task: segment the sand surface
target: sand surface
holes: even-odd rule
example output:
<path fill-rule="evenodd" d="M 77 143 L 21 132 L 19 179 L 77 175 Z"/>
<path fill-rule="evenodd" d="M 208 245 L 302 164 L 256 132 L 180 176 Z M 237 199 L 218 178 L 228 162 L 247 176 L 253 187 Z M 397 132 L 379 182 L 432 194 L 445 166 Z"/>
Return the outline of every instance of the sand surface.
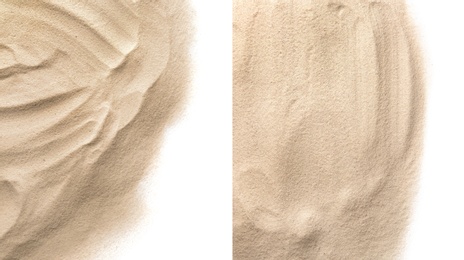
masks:
<path fill-rule="evenodd" d="M 233 25 L 234 55 L 233 111 L 234 187 L 234 259 L 395 259 L 400 256 L 404 233 L 406 228 L 416 181 L 421 149 L 424 92 L 420 56 L 410 21 L 407 16 L 404 1 L 388 0 L 373 1 L 363 0 L 332 1 L 326 0 L 303 1 L 235 0 Z"/>
<path fill-rule="evenodd" d="M 105 234 L 117 227 L 121 228 L 140 211 L 134 189 L 152 164 L 163 130 L 180 106 L 188 78 L 189 9 L 183 0 L 170 1 L 100 0 L 96 1 L 60 0 L 0 0 L 0 259 L 92 259 L 88 248 L 95 247 Z"/>

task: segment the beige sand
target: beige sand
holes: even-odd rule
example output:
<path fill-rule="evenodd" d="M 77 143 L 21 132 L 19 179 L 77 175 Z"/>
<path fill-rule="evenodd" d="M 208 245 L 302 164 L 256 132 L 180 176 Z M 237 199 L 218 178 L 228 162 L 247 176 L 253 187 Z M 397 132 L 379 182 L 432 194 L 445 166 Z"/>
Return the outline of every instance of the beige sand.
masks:
<path fill-rule="evenodd" d="M 139 0 L 100 0 L 96 1 L 60 0 L 0 0 L 0 259 L 92 259 L 89 253 L 110 230 L 122 227 L 140 211 L 135 189 L 151 165 L 165 127 L 179 108 L 188 79 L 189 9 L 183 0 Z"/>
<path fill-rule="evenodd" d="M 234 259 L 396 259 L 400 255 L 403 235 L 407 224 L 421 150 L 421 135 L 423 108 L 423 84 L 419 54 L 403 1 L 333 0 L 258 0 L 250 1 L 234 0 L 234 99 Z"/>

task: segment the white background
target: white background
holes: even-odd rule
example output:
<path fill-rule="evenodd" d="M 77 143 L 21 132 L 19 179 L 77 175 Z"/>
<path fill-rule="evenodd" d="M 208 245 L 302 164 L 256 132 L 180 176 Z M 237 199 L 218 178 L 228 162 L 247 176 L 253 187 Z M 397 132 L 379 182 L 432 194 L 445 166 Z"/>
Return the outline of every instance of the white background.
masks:
<path fill-rule="evenodd" d="M 148 259 L 171 260 L 225 260 L 232 259 L 232 235 L 231 231 L 232 215 L 231 193 L 232 153 L 232 63 L 231 59 L 232 47 L 231 0 L 192 0 L 196 15 L 196 41 L 193 51 L 193 59 L 196 65 L 190 100 L 182 118 L 168 131 L 156 172 L 145 187 L 146 202 L 150 211 L 135 231 L 110 248 L 104 259 L 124 260 L 129 259 L 143 260 Z M 464 260 L 464 63 L 464 3 L 460 1 L 408 0 L 410 11 L 416 22 L 425 54 L 428 83 L 428 98 L 424 157 L 417 201 L 404 255 L 404 260 Z"/>
<path fill-rule="evenodd" d="M 409 260 L 435 259 L 440 260 L 464 260 L 464 254 L 464 35 L 464 2 L 452 0 L 433 1 L 429 0 L 407 0 L 410 4 L 410 10 L 419 30 L 427 64 L 428 90 L 428 97 L 425 136 L 425 148 L 421 176 L 420 189 L 410 230 L 404 259 Z"/>
<path fill-rule="evenodd" d="M 151 177 L 144 185 L 144 194 L 149 212 L 133 232 L 119 238 L 96 258 L 102 260 L 224 260 L 232 259 L 232 7 L 231 0 L 191 0 L 195 15 L 195 41 L 192 47 L 193 75 L 190 97 L 183 115 L 168 129 L 156 168 Z"/>

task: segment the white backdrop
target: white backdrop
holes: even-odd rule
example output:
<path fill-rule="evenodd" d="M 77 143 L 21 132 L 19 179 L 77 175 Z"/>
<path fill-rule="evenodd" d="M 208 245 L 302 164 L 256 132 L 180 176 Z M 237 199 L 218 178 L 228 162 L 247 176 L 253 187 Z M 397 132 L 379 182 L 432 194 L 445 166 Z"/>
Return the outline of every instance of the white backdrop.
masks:
<path fill-rule="evenodd" d="M 428 90 L 428 97 L 425 138 L 425 148 L 422 168 L 420 188 L 415 209 L 414 217 L 411 225 L 404 260 L 426 260 L 430 259 L 457 260 L 464 260 L 464 35 L 464 2 L 449 0 L 434 1 L 428 0 L 409 0 L 411 12 L 421 33 L 421 38 L 427 64 Z"/>
<path fill-rule="evenodd" d="M 232 152 L 232 105 L 231 101 L 232 85 L 232 49 L 231 0 L 192 0 L 196 13 L 196 41 L 193 52 L 195 68 L 190 100 L 182 118 L 168 131 L 156 172 L 145 185 L 144 193 L 149 212 L 134 232 L 118 239 L 99 259 L 126 260 L 158 259 L 163 260 L 232 260 L 232 238 L 231 227 L 232 219 L 231 192 Z M 404 254 L 404 260 L 460 260 L 464 259 L 464 66 L 464 3 L 460 1 L 408 0 L 411 12 L 419 29 L 427 61 L 428 97 L 425 144 L 425 150 L 419 192 Z"/>
<path fill-rule="evenodd" d="M 151 177 L 144 185 L 144 194 L 149 211 L 135 231 L 118 238 L 96 259 L 101 260 L 224 260 L 232 259 L 232 117 L 232 7 L 231 0 L 190 0 L 195 11 L 195 41 L 192 52 L 192 59 L 194 64 L 193 79 L 190 96 L 184 113 L 167 132 L 157 166 Z"/>

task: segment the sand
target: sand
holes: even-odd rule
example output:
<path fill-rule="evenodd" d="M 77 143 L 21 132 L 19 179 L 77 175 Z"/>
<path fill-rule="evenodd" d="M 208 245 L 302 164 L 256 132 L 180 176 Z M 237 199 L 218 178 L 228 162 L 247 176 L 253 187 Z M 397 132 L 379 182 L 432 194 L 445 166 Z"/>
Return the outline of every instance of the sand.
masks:
<path fill-rule="evenodd" d="M 108 233 L 115 234 L 134 222 L 143 211 L 136 191 L 137 185 L 151 168 L 162 138 L 163 131 L 182 106 L 189 75 L 188 68 L 188 45 L 190 34 L 189 18 L 190 10 L 184 1 L 115 0 L 81 1 L 74 0 L 58 1 L 0 0 L 0 259 L 92 259 L 91 251 L 95 249 Z"/>
<path fill-rule="evenodd" d="M 420 159 L 424 105 L 424 89 L 421 57 L 404 1 L 394 0 L 367 1 L 363 0 L 331 1 L 327 0 L 275 0 L 234 0 L 233 42 L 233 113 L 234 259 L 240 259 L 396 259 L 400 256 L 416 184 Z"/>

